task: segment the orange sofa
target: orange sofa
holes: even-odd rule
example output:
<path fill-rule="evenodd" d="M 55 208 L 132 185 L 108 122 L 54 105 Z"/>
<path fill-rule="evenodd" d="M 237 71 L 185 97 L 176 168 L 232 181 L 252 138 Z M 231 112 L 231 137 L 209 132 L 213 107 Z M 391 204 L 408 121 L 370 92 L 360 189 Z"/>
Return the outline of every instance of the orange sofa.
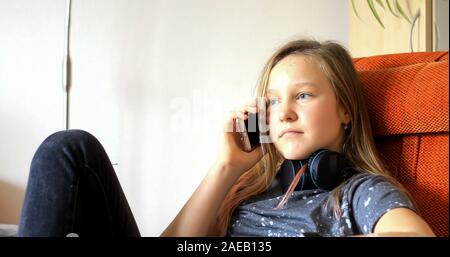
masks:
<path fill-rule="evenodd" d="M 437 236 L 449 236 L 448 228 L 449 220 L 449 82 L 448 52 L 419 52 L 373 56 L 353 59 L 363 85 L 376 144 L 381 157 L 389 170 L 411 193 L 418 205 L 420 214 L 429 224 Z"/>

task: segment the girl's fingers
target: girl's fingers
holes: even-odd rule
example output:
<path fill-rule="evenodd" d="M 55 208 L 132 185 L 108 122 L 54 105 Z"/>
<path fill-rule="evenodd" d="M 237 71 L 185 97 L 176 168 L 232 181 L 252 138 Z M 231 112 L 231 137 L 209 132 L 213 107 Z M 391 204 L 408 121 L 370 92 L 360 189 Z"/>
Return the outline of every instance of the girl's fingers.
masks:
<path fill-rule="evenodd" d="M 242 110 L 238 110 L 234 112 L 234 118 L 238 118 L 244 120 L 246 120 L 248 118 L 248 114 L 246 113 Z"/>
<path fill-rule="evenodd" d="M 253 98 L 253 99 L 248 100 L 246 104 L 248 106 L 252 107 L 256 107 L 257 105 L 257 98 Z"/>
<path fill-rule="evenodd" d="M 258 110 L 256 106 L 251 106 L 247 105 L 246 108 L 248 110 L 252 112 L 257 112 L 257 110 Z"/>
<path fill-rule="evenodd" d="M 225 125 L 225 128 L 224 128 L 226 132 L 236 132 L 237 130 L 236 124 L 237 120 L 238 119 L 242 120 L 246 120 L 248 118 L 248 114 L 245 113 L 239 110 L 235 110 L 230 112 L 229 117 Z"/>
<path fill-rule="evenodd" d="M 248 113 L 257 113 L 258 111 L 256 98 L 253 99 L 249 100 L 245 105 L 240 108 L 231 111 L 229 117 L 225 130 L 229 132 L 236 131 L 236 125 L 235 127 L 236 119 L 247 120 L 249 115 Z"/>
<path fill-rule="evenodd" d="M 247 113 L 251 112 L 249 113 L 257 113 L 257 107 L 250 106 L 246 105 L 247 106 L 243 106 L 240 110 L 242 112 Z"/>

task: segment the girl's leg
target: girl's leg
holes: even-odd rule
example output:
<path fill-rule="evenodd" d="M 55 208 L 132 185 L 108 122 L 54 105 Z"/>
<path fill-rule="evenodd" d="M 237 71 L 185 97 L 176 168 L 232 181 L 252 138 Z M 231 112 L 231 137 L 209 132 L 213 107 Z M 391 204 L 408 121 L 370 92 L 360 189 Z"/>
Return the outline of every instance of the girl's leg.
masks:
<path fill-rule="evenodd" d="M 140 236 L 139 230 L 111 163 L 104 149 L 98 140 L 87 132 L 80 130 L 68 130 L 55 133 L 47 138 L 39 147 L 32 160 L 28 182 L 18 230 L 18 236 L 65 236 L 72 232 L 80 236 Z"/>

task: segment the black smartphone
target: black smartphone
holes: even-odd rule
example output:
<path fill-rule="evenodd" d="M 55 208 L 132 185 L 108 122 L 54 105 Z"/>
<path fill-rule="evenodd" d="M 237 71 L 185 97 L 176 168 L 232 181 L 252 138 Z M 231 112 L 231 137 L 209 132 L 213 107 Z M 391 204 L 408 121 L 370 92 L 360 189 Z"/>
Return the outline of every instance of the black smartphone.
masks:
<path fill-rule="evenodd" d="M 240 136 L 244 150 L 248 152 L 250 151 L 259 145 L 260 145 L 260 134 L 258 117 L 258 113 L 253 113 L 249 112 L 248 114 L 248 118 L 242 122 L 241 119 L 238 123 Z"/>

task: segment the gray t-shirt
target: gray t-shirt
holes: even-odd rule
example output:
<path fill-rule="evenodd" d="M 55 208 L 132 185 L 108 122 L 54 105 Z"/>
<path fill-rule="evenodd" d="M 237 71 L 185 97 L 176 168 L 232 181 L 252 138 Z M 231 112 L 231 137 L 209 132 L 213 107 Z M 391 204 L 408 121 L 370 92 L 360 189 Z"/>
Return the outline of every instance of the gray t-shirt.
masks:
<path fill-rule="evenodd" d="M 402 207 L 416 211 L 411 202 L 398 188 L 381 176 L 361 174 L 352 177 L 343 187 L 343 192 L 341 202 L 341 215 L 339 219 L 333 215 L 332 200 L 326 209 L 324 205 L 329 192 L 321 189 L 313 190 L 294 191 L 286 205 L 281 209 L 275 209 L 284 194 L 276 178 L 270 188 L 262 194 L 243 202 L 233 213 L 228 231 L 228 236 L 252 236 L 287 237 L 299 237 L 311 235 L 320 236 L 343 236 L 372 233 L 376 223 L 381 216 L 391 209 Z"/>

